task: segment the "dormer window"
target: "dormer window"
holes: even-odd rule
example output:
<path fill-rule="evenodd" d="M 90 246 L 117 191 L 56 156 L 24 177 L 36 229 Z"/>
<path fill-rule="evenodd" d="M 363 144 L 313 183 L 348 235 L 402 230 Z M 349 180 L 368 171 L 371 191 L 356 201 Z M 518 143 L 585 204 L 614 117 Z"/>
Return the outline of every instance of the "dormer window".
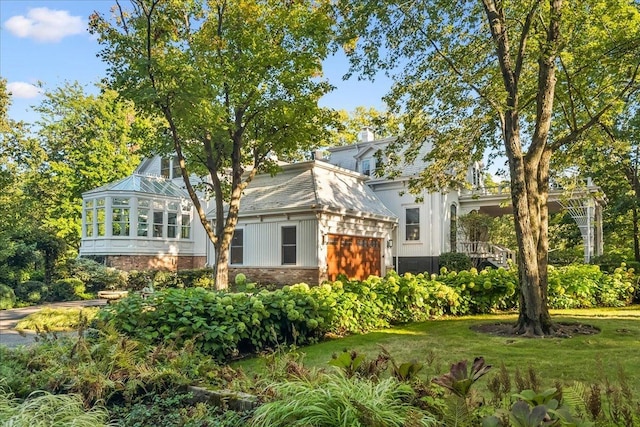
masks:
<path fill-rule="evenodd" d="M 371 176 L 371 161 L 370 159 L 366 159 L 361 161 L 361 173 L 368 176 Z"/>
<path fill-rule="evenodd" d="M 162 158 L 161 161 L 160 175 L 165 178 L 172 179 L 181 177 L 181 171 L 178 157 L 174 156 L 171 158 Z"/>

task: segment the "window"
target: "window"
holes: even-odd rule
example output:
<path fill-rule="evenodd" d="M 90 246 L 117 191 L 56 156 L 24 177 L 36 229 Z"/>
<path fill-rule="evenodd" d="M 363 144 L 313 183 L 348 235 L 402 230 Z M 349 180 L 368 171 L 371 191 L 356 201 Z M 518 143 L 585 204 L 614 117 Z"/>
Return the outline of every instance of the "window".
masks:
<path fill-rule="evenodd" d="M 371 174 L 371 161 L 368 159 L 361 161 L 361 173 L 365 175 L 370 176 Z"/>
<path fill-rule="evenodd" d="M 282 265 L 294 265 L 297 263 L 296 248 L 296 226 L 288 226 L 286 227 L 282 227 Z"/>
<path fill-rule="evenodd" d="M 164 212 L 158 212 L 154 211 L 153 214 L 153 237 L 163 237 L 164 235 L 163 231 L 164 223 Z"/>
<path fill-rule="evenodd" d="M 94 229 L 94 214 L 93 207 L 94 205 L 93 200 L 90 200 L 85 203 L 85 237 L 92 237 Z"/>
<path fill-rule="evenodd" d="M 420 240 L 420 219 L 419 208 L 407 208 L 405 211 L 405 237 L 407 241 L 415 241 Z"/>
<path fill-rule="evenodd" d="M 161 166 L 160 175 L 165 178 L 170 178 L 171 168 L 170 163 L 170 159 L 168 158 L 162 158 L 161 161 Z"/>
<path fill-rule="evenodd" d="M 161 158 L 161 164 L 160 173 L 162 177 L 171 179 L 181 177 L 181 171 L 178 158 L 179 157 L 175 156 L 171 158 Z"/>
<path fill-rule="evenodd" d="M 149 221 L 149 209 L 150 204 L 149 200 L 139 199 L 138 202 L 138 210 L 137 231 L 137 235 L 141 237 L 148 237 Z"/>
<path fill-rule="evenodd" d="M 190 239 L 190 230 L 191 228 L 190 223 L 191 219 L 189 214 L 184 214 L 184 212 L 181 216 L 181 238 L 184 239 Z"/>
<path fill-rule="evenodd" d="M 114 198 L 112 201 L 112 236 L 129 236 L 130 233 L 129 198 Z"/>
<path fill-rule="evenodd" d="M 169 212 L 168 214 L 167 229 L 167 237 L 170 238 L 176 238 L 177 236 L 178 225 L 177 220 L 177 215 L 179 215 L 175 212 Z"/>
<path fill-rule="evenodd" d="M 230 251 L 230 264 L 243 264 L 243 229 L 236 228 L 231 242 Z"/>
<path fill-rule="evenodd" d="M 178 157 L 174 156 L 172 160 L 172 174 L 171 178 L 177 178 L 181 177 L 181 171 Z"/>
<path fill-rule="evenodd" d="M 457 206 L 453 203 L 450 208 L 450 252 L 457 252 Z"/>
<path fill-rule="evenodd" d="M 97 235 L 100 237 L 105 236 L 106 232 L 105 223 L 106 218 L 105 209 L 105 199 L 98 199 L 96 202 L 97 206 L 96 211 L 96 215 Z"/>

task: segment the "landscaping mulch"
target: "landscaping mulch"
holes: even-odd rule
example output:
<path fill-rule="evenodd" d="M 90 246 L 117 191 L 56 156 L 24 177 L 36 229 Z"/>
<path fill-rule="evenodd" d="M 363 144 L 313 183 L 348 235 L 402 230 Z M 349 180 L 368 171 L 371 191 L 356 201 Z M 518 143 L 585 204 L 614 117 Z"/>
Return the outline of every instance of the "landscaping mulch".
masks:
<path fill-rule="evenodd" d="M 545 336 L 545 338 L 570 338 L 579 335 L 594 335 L 600 333 L 600 329 L 591 325 L 579 323 L 554 323 L 555 330 L 553 334 Z M 533 338 L 527 336 L 516 334 L 514 328 L 514 323 L 504 322 L 499 322 L 497 323 L 487 323 L 477 324 L 470 327 L 473 331 L 502 337 L 523 338 Z"/>

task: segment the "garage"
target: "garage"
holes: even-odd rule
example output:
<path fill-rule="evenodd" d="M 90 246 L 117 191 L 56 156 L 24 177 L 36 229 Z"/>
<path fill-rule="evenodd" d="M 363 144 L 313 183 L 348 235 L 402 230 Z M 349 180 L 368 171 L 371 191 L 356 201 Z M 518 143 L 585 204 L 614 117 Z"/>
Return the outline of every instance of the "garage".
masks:
<path fill-rule="evenodd" d="M 352 279 L 363 280 L 372 275 L 381 275 L 381 243 L 382 239 L 359 236 L 353 236 L 329 234 L 327 252 L 328 278 L 332 281 L 336 279 L 339 274 L 343 274 Z"/>

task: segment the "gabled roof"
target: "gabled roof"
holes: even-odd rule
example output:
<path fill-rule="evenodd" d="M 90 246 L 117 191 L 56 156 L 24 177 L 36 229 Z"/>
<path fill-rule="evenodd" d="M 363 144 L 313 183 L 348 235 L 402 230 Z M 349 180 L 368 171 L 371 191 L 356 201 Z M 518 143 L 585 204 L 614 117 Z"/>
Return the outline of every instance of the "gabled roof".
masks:
<path fill-rule="evenodd" d="M 134 174 L 127 177 L 83 193 L 83 195 L 87 195 L 105 192 L 117 191 L 130 192 L 137 192 L 176 198 L 184 198 L 188 197 L 185 191 L 170 180 L 160 177 L 147 176 L 138 174 Z"/>
<path fill-rule="evenodd" d="M 240 203 L 240 217 L 271 214 L 310 211 L 328 211 L 367 217 L 374 217 L 394 222 L 398 219 L 394 213 L 389 210 L 366 184 L 368 177 L 321 161 L 311 161 L 283 166 L 282 171 L 274 176 L 267 174 L 258 174 L 245 190 Z M 213 217 L 216 210 L 211 210 L 208 216 Z"/>

